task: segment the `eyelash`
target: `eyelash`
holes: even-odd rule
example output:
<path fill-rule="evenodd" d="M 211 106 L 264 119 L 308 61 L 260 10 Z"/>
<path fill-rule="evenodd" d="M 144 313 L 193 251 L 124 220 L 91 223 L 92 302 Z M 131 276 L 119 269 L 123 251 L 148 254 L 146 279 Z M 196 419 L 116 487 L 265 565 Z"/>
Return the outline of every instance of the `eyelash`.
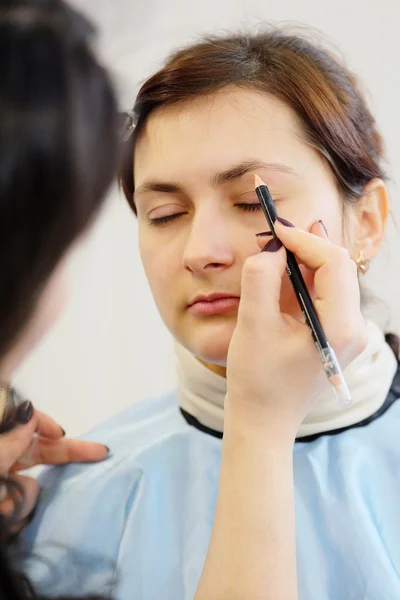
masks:
<path fill-rule="evenodd" d="M 257 203 L 243 203 L 235 204 L 235 206 L 246 212 L 256 212 L 262 209 L 261 205 L 258 201 Z"/>
<path fill-rule="evenodd" d="M 169 222 L 171 222 L 177 219 L 186 213 L 182 212 L 167 216 L 154 219 L 150 219 L 149 224 L 156 227 L 161 226 Z M 257 202 L 258 203 L 239 203 L 234 205 L 245 212 L 257 212 L 262 209 L 261 204 Z"/>
<path fill-rule="evenodd" d="M 162 217 L 154 219 L 150 219 L 149 222 L 150 226 L 161 226 L 167 223 L 175 220 L 186 213 L 182 212 L 181 213 L 177 213 L 172 215 Z"/>

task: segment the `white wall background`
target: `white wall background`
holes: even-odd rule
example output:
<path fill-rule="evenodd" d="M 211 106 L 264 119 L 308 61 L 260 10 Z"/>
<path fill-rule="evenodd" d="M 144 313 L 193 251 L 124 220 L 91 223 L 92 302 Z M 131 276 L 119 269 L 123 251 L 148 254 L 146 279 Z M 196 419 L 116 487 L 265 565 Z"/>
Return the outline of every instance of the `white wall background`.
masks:
<path fill-rule="evenodd" d="M 137 248 L 137 233 L 135 221 L 117 190 L 113 190 L 103 214 L 78 257 L 79 268 L 74 277 L 73 294 L 64 316 L 50 335 L 17 375 L 17 382 L 31 397 L 37 406 L 53 415 L 71 435 L 79 434 L 130 404 L 174 385 L 174 361 L 171 341 L 158 316 L 143 274 Z M 186 43 L 202 33 L 254 25 L 263 21 L 300 23 L 320 30 L 343 51 L 348 63 L 364 80 L 375 113 L 386 140 L 394 215 L 400 225 L 399 181 L 400 175 L 400 72 L 398 67 L 400 55 L 400 4 L 398 0 L 382 0 L 369 3 L 364 0 L 281 0 L 277 1 L 257 0 L 99 0 L 75 0 L 74 4 L 97 22 L 100 31 L 99 46 L 104 59 L 114 72 L 120 92 L 121 108 L 130 107 L 139 82 L 152 72 L 171 49 Z M 385 302 L 372 307 L 380 322 L 400 332 L 400 270 L 396 262 L 400 248 L 395 229 L 392 225 L 388 242 L 367 280 L 374 293 Z"/>

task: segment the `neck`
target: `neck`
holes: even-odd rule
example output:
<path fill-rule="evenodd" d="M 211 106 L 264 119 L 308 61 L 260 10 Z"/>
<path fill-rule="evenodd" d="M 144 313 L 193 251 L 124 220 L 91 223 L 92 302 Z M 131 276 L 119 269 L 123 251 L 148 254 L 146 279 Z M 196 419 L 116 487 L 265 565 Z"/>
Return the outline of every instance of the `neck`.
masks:
<path fill-rule="evenodd" d="M 352 404 L 344 410 L 337 403 L 328 385 L 319 400 L 309 412 L 300 427 L 297 437 L 304 438 L 328 431 L 339 430 L 361 422 L 375 414 L 384 404 L 398 366 L 394 354 L 385 342 L 383 334 L 374 323 L 368 322 L 369 341 L 366 350 L 345 370 L 345 376 L 353 398 Z M 179 395 L 181 408 L 199 422 L 202 426 L 220 433 L 223 433 L 224 411 L 224 403 L 227 390 L 226 370 L 224 366 L 199 360 L 185 348 L 177 345 Z"/>

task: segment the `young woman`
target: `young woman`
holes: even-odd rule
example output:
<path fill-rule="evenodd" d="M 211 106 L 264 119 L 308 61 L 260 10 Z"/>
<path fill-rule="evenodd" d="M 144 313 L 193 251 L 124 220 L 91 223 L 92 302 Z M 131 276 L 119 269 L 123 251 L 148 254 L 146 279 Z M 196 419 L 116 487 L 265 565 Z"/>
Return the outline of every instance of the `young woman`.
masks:
<path fill-rule="evenodd" d="M 294 438 L 294 477 L 296 501 L 299 597 L 305 600 L 339 598 L 395 600 L 399 596 L 400 534 L 397 430 L 400 424 L 400 386 L 396 358 L 375 323 L 364 324 L 359 307 L 359 288 L 354 271 L 364 274 L 379 249 L 384 235 L 389 206 L 382 168 L 382 140 L 352 74 L 323 50 L 298 37 L 270 30 L 258 35 L 210 39 L 176 53 L 141 89 L 134 106 L 121 181 L 128 200 L 138 217 L 141 255 L 153 294 L 166 325 L 177 340 L 179 390 L 133 407 L 94 432 L 112 448 L 113 458 L 89 471 L 77 466 L 51 473 L 42 481 L 46 495 L 26 539 L 36 541 L 34 549 L 62 569 L 71 563 L 64 547 L 78 548 L 93 559 L 82 568 L 82 590 L 92 590 L 99 581 L 107 581 L 116 565 L 121 579 L 117 594 L 120 599 L 192 598 L 205 560 L 213 522 L 221 463 L 225 467 L 228 448 L 231 468 L 222 470 L 217 516 L 225 523 L 224 552 L 217 534 L 213 536 L 209 556 L 219 559 L 217 573 L 226 598 L 293 597 L 293 559 L 282 560 L 278 544 L 291 539 L 291 505 L 280 501 L 276 491 L 290 488 L 287 477 Z M 255 173 L 267 182 L 284 223 L 278 226 L 280 239 L 297 255 L 328 336 L 339 348 L 353 400 L 349 407 L 340 407 L 317 375 L 316 354 L 284 268 L 281 251 L 275 239 L 266 243 L 266 277 L 257 279 L 266 296 L 258 312 L 245 295 L 252 277 L 260 274 L 252 258 L 259 250 L 254 234 L 265 232 L 266 222 L 254 191 Z M 30 571 L 43 588 L 50 585 L 44 566 L 38 563 Z M 255 589 L 252 585 L 275 570 L 280 584 Z M 236 548 L 244 533 L 259 551 L 246 555 L 247 542 Z M 247 457 L 250 446 L 261 459 L 257 469 Z M 246 587 L 230 586 L 226 567 Z M 98 563 L 98 551 L 107 552 L 110 564 Z M 53 586 L 57 592 L 68 590 L 65 579 Z M 262 546 L 270 534 L 276 541 L 276 548 Z M 362 346 L 364 326 L 368 333 L 364 351 L 353 361 Z M 287 531 L 277 531 L 287 517 Z M 244 328 L 253 324 L 251 336 Z"/>
<path fill-rule="evenodd" d="M 115 98 L 107 76 L 93 56 L 89 45 L 91 29 L 84 19 L 57 0 L 0 2 L 1 97 L 0 116 L 0 221 L 3 227 L 0 245 L 1 288 L 0 293 L 0 599 L 24 600 L 36 596 L 30 583 L 11 563 L 7 544 L 30 517 L 39 490 L 34 480 L 18 475 L 18 471 L 32 464 L 99 460 L 107 456 L 107 448 L 99 444 L 65 439 L 61 428 L 10 387 L 14 370 L 54 321 L 63 300 L 63 272 L 66 261 L 99 208 L 112 175 L 117 146 Z M 286 348 L 285 370 L 293 359 L 293 348 L 309 349 L 311 341 L 303 326 L 280 319 L 279 294 L 271 295 L 271 276 L 279 290 L 285 263 L 285 252 L 275 244 L 275 252 L 252 257 L 243 270 L 241 314 L 231 346 L 229 363 L 235 375 L 230 381 L 219 506 L 207 564 L 196 598 L 203 599 L 265 597 L 266 583 L 269 596 L 275 600 L 296 598 L 295 552 L 293 510 L 276 518 L 282 504 L 293 505 L 291 453 L 295 431 L 306 409 L 316 401 L 316 381 L 325 379 L 313 352 L 301 375 L 307 370 L 313 384 L 304 388 L 278 427 L 271 428 L 279 415 L 274 397 L 287 392 L 253 362 L 265 344 L 256 334 L 260 329 L 272 333 L 270 318 L 274 318 L 275 336 L 285 334 Z M 322 270 L 309 257 L 318 254 L 321 261 L 338 260 L 337 249 L 326 240 L 297 231 L 280 231 L 282 238 L 312 269 Z M 334 338 L 335 347 L 344 364 L 357 352 L 365 334 L 358 305 L 350 292 L 349 305 L 337 325 L 344 329 L 358 323 L 351 345 Z M 74 598 L 84 590 L 75 576 L 79 571 L 72 570 L 52 573 L 70 586 Z M 321 275 L 321 298 L 330 299 L 338 279 Z M 273 562 L 268 570 L 256 557 L 274 553 L 278 556 L 279 569 Z M 356 284 L 349 258 L 342 265 L 348 273 L 347 286 L 349 293 Z M 100 571 L 107 556 L 107 546 L 99 547 L 97 566 Z M 244 492 L 257 488 L 257 499 L 249 502 Z M 109 593 L 99 580 L 95 595 Z M 277 464 L 281 472 L 278 482 L 273 480 Z M 80 561 L 89 558 L 74 547 Z M 270 357 L 270 370 L 280 368 Z M 244 570 L 239 576 L 237 564 Z M 248 479 L 249 468 L 254 476 Z M 240 373 L 247 361 L 248 368 Z"/>

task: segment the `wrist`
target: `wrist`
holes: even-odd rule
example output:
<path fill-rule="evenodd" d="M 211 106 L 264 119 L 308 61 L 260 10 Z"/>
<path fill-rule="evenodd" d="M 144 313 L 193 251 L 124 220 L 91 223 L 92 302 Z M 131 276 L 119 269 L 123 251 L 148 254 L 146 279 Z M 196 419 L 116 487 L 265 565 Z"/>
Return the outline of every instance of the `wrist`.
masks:
<path fill-rule="evenodd" d="M 285 411 L 272 410 L 271 406 L 268 410 L 263 406 L 255 405 L 245 400 L 227 395 L 225 399 L 224 412 L 224 439 L 227 435 L 236 437 L 239 439 L 249 439 L 255 444 L 259 442 L 264 445 L 266 444 L 283 450 L 288 449 L 292 450 L 293 446 L 300 423 L 299 424 L 293 415 L 285 414 Z"/>

